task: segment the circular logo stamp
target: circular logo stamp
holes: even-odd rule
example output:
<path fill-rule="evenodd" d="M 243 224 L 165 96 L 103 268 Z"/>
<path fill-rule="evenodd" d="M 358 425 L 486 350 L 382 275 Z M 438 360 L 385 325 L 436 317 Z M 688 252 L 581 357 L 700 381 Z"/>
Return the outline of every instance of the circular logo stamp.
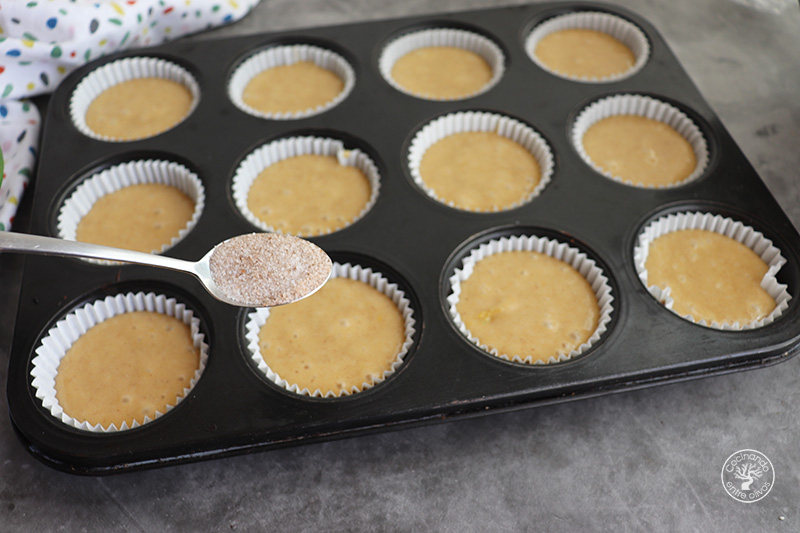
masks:
<path fill-rule="evenodd" d="M 740 502 L 751 503 L 762 499 L 769 493 L 774 484 L 775 475 L 772 463 L 763 453 L 750 449 L 744 449 L 733 453 L 724 463 L 721 474 L 722 483 L 727 493 L 733 498 Z"/>

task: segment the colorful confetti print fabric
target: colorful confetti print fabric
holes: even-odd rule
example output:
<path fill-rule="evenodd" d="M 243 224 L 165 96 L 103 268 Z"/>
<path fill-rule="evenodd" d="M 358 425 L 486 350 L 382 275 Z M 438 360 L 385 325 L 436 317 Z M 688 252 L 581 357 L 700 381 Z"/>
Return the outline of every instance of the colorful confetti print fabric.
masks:
<path fill-rule="evenodd" d="M 19 98 L 52 92 L 58 84 L 69 72 L 91 60 L 116 51 L 156 45 L 181 36 L 235 21 L 249 12 L 258 0 L 34 0 L 0 0 L 0 98 Z"/>
<path fill-rule="evenodd" d="M 9 230 L 17 209 L 22 194 L 30 179 L 35 161 L 35 148 L 38 137 L 40 122 L 40 115 L 37 108 L 28 102 L 4 101 L 0 103 L 0 146 L 4 160 L 3 179 L 0 188 L 0 231 Z"/>
<path fill-rule="evenodd" d="M 233 22 L 247 14 L 260 0 L 0 0 L 0 140 L 6 164 L 4 179 L 0 189 L 0 230 L 9 230 L 21 195 L 34 167 L 40 117 L 36 107 L 23 99 L 52 92 L 69 73 L 88 62 L 113 52 L 156 45 L 182 36 Z"/>

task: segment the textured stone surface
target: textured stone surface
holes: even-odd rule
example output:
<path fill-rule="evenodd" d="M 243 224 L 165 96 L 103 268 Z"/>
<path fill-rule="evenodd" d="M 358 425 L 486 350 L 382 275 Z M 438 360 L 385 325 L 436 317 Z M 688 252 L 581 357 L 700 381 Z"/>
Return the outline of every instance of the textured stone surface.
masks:
<path fill-rule="evenodd" d="M 280 528 L 293 531 L 354 530 L 425 531 L 613 530 L 618 531 L 800 531 L 800 416 L 796 407 L 800 402 L 800 357 L 773 367 L 547 407 L 339 441 L 103 478 L 75 477 L 41 465 L 26 452 L 13 433 L 7 414 L 0 416 L 0 531 L 260 531 Z M 800 13 L 795 2 L 780 13 L 753 9 L 743 0 L 674 1 L 630 0 L 614 2 L 641 14 L 655 25 L 796 225 L 800 227 L 800 104 Z M 381 2 L 360 0 L 264 0 L 245 20 L 212 35 L 231 35 L 526 2 L 475 0 Z M 731 452 L 750 447 L 766 453 L 776 469 L 775 487 L 765 499 L 747 506 L 728 497 L 720 484 L 720 468 Z M 0 266 L 0 410 L 6 411 L 5 380 L 19 274 L 19 258 L 1 257 Z"/>

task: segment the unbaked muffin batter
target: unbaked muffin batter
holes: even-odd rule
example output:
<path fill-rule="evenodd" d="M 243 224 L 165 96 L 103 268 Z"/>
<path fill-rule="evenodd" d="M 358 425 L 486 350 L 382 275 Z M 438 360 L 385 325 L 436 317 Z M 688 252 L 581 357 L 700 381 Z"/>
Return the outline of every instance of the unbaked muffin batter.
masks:
<path fill-rule="evenodd" d="M 387 296 L 365 283 L 346 278 L 332 278 L 313 296 L 286 306 L 273 308 L 259 334 L 259 346 L 263 359 L 272 370 L 290 383 L 313 392 L 318 389 L 323 393 L 349 391 L 355 386 L 360 388 L 364 382 L 371 384 L 383 376 L 383 372 L 390 369 L 405 340 L 404 319 L 398 308 Z"/>
<path fill-rule="evenodd" d="M 559 354 L 568 354 L 588 340 L 598 326 L 599 309 L 594 291 L 584 277 L 568 264 L 545 254 L 534 252 L 519 251 L 493 254 L 477 262 L 470 277 L 462 282 L 457 309 L 467 329 L 482 344 L 512 358 L 516 355 L 523 359 L 531 355 L 533 361 L 547 362 L 551 356 L 557 358 Z"/>
<path fill-rule="evenodd" d="M 143 424 L 145 415 L 154 418 L 157 411 L 165 414 L 167 405 L 175 405 L 178 397 L 182 397 L 199 365 L 199 349 L 194 346 L 189 326 L 171 316 L 153 312 L 142 311 L 119 314 L 92 327 L 73 344 L 60 363 L 55 381 L 56 395 L 59 403 L 66 413 L 75 419 L 107 427 L 114 423 L 118 429 L 124 421 L 130 426 L 134 420 Z"/>
<path fill-rule="evenodd" d="M 762 319 L 774 310 L 776 302 L 760 285 L 769 267 L 759 256 L 748 247 L 729 237 L 710 231 L 693 229 L 670 232 L 654 240 L 651 244 L 645 265 L 648 275 L 648 284 L 665 289 L 669 286 L 671 295 L 674 300 L 673 309 L 681 315 L 690 315 L 697 321 L 746 324 Z"/>
<path fill-rule="evenodd" d="M 540 168 L 536 159 L 530 152 L 517 143 L 494 132 L 464 132 L 446 136 L 426 150 L 421 160 L 419 171 L 423 182 L 444 202 L 452 202 L 456 207 L 471 211 L 489 211 L 511 207 L 526 199 L 540 182 Z"/>
<path fill-rule="evenodd" d="M 307 154 L 285 159 L 267 167 L 256 177 L 248 193 L 247 202 L 248 208 L 256 217 L 276 230 L 295 235 L 310 236 L 327 234 L 351 224 L 368 204 L 371 192 L 370 182 L 363 172 L 354 166 L 341 165 L 335 157 Z"/>
<path fill-rule="evenodd" d="M 87 127 L 98 134 L 119 140 L 133 140 L 153 136 L 171 128 L 183 120 L 189 113 L 193 99 L 190 91 L 180 83 L 160 78 L 139 78 L 125 81 L 109 88 L 96 97 L 87 109 L 85 119 Z"/>
<path fill-rule="evenodd" d="M 300 61 L 292 64 L 273 67 L 263 71 L 252 78 L 243 91 L 242 98 L 245 104 L 256 110 L 267 113 L 286 113 L 307 111 L 329 103 L 344 90 L 344 82 L 334 73 L 311 62 Z"/>
<path fill-rule="evenodd" d="M 160 252 L 163 246 L 169 244 L 190 221 L 195 209 L 195 204 L 186 194 L 172 186 L 148 183 L 129 186 L 99 198 L 88 212 L 79 222 L 76 231 L 76 237 L 78 241 L 104 245 L 149 253 Z"/>
<path fill-rule="evenodd" d="M 603 32 L 587 29 L 565 29 L 548 34 L 537 43 L 534 53 L 541 62 L 552 70 L 566 76 L 593 78 L 601 78 L 623 73 L 633 67 L 635 60 L 633 52 L 626 46 L 613 37 Z"/>
<path fill-rule="evenodd" d="M 466 97 L 480 90 L 491 81 L 493 73 L 490 65 L 478 54 L 460 48 L 459 47 L 425 47 L 414 50 L 398 59 L 392 67 L 391 76 L 395 82 L 409 92 L 422 97 L 441 99 Z"/>
<path fill-rule="evenodd" d="M 595 164 L 627 183 L 642 186 L 662 186 L 678 183 L 689 177 L 696 167 L 697 161 L 692 147 L 687 140 L 671 127 L 657 120 L 635 115 L 616 115 L 601 120 L 589 127 L 582 139 L 585 152 Z"/>

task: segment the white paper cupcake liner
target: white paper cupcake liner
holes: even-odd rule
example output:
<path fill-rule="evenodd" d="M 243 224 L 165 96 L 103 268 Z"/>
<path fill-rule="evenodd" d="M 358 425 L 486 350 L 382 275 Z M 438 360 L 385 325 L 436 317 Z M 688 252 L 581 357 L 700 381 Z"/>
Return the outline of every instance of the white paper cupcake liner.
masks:
<path fill-rule="evenodd" d="M 99 134 L 90 129 L 86 123 L 85 116 L 90 105 L 100 94 L 111 87 L 123 82 L 135 79 L 152 77 L 166 79 L 181 84 L 189 90 L 192 96 L 192 102 L 189 110 L 184 120 L 194 111 L 200 101 L 200 88 L 194 77 L 185 69 L 171 62 L 162 59 L 150 57 L 129 57 L 109 63 L 88 74 L 76 87 L 70 99 L 69 112 L 75 127 L 86 136 L 96 139 L 109 142 L 131 142 L 139 139 L 118 139 Z M 160 132 L 149 137 L 155 136 L 165 132 Z"/>
<path fill-rule="evenodd" d="M 613 297 L 608 279 L 598 265 L 583 252 L 557 240 L 531 235 L 518 235 L 491 240 L 476 247 L 463 259 L 461 267 L 456 269 L 449 279 L 450 291 L 447 300 L 450 317 L 457 328 L 469 341 L 488 353 L 502 359 L 519 363 L 534 364 L 550 364 L 566 361 L 585 353 L 606 332 L 613 310 Z M 462 320 L 457 308 L 461 292 L 461 284 L 471 276 L 477 262 L 493 254 L 513 251 L 535 251 L 565 262 L 581 274 L 588 282 L 595 294 L 599 310 L 599 315 L 597 327 L 590 337 L 576 349 L 568 353 L 561 353 L 552 356 L 545 362 L 538 360 L 534 361 L 531 355 L 523 358 L 519 355 L 510 356 L 502 353 L 481 343 L 479 339 L 473 336 Z"/>
<path fill-rule="evenodd" d="M 230 79 L 228 86 L 228 95 L 231 100 L 238 108 L 247 113 L 261 118 L 277 120 L 294 120 L 318 115 L 336 106 L 350 94 L 355 84 L 356 77 L 353 69 L 343 57 L 329 50 L 311 45 L 296 44 L 292 45 L 273 47 L 257 53 L 245 60 L 234 72 Z M 274 113 L 261 111 L 246 104 L 243 100 L 244 89 L 255 76 L 268 69 L 280 66 L 292 65 L 298 62 L 310 62 L 337 75 L 343 82 L 344 86 L 342 90 L 333 100 L 311 109 L 295 112 Z"/>
<path fill-rule="evenodd" d="M 416 321 L 413 310 L 403 291 L 395 284 L 390 282 L 380 273 L 358 265 L 334 263 L 330 278 L 347 278 L 368 284 L 391 299 L 402 314 L 405 324 L 405 339 L 390 368 L 384 371 L 382 376 L 370 382 L 365 381 L 359 386 L 353 386 L 348 390 L 342 390 L 338 394 L 333 391 L 322 392 L 319 388 L 312 391 L 307 388 L 302 389 L 296 384 L 291 383 L 270 369 L 262 357 L 259 346 L 259 333 L 269 316 L 270 308 L 257 308 L 248 315 L 245 338 L 252 359 L 260 371 L 272 382 L 290 392 L 301 395 L 315 397 L 333 398 L 352 395 L 371 388 L 384 381 L 399 369 L 412 344 Z"/>
<path fill-rule="evenodd" d="M 199 320 L 186 305 L 166 296 L 153 293 L 132 293 L 120 294 L 86 304 L 70 313 L 52 327 L 35 350 L 36 355 L 32 361 L 32 384 L 36 397 L 40 399 L 44 408 L 64 424 L 82 430 L 98 433 L 107 433 L 131 429 L 143 425 L 135 421 L 129 426 L 125 421 L 118 427 L 114 424 L 104 428 L 100 423 L 93 425 L 86 421 L 77 420 L 64 412 L 56 396 L 55 382 L 61 360 L 76 341 L 92 327 L 114 316 L 129 312 L 142 311 L 156 312 L 176 318 L 189 326 L 195 347 L 200 350 L 199 366 L 190 382 L 190 387 L 184 389 L 183 394 L 166 407 L 165 413 L 156 412 L 155 418 L 145 417 L 144 424 L 160 417 L 171 410 L 185 398 L 200 378 L 205 368 L 208 356 L 208 345 L 203 334 L 199 329 Z"/>
<path fill-rule="evenodd" d="M 656 220 L 643 229 L 638 238 L 634 251 L 634 266 L 641 281 L 651 295 L 672 312 L 693 323 L 715 329 L 731 331 L 749 330 L 762 327 L 771 323 L 785 311 L 791 298 L 786 285 L 779 283 L 776 277 L 778 272 L 786 262 L 779 249 L 761 233 L 751 227 L 727 217 L 710 213 L 694 212 L 687 212 L 668 215 Z M 657 238 L 668 233 L 688 229 L 708 230 L 729 237 L 746 246 L 759 256 L 769 267 L 761 282 L 761 287 L 776 301 L 776 307 L 766 318 L 746 324 L 707 322 L 703 320 L 696 320 L 690 315 L 681 315 L 673 309 L 674 301 L 671 296 L 669 287 L 663 289 L 648 283 L 648 273 L 645 266 L 649 253 L 650 244 Z"/>
<path fill-rule="evenodd" d="M 559 16 L 549 19 L 535 27 L 525 40 L 524 48 L 531 60 L 541 68 L 559 77 L 576 81 L 592 83 L 601 83 L 617 81 L 632 76 L 641 70 L 647 62 L 650 52 L 650 47 L 647 37 L 637 26 L 620 17 L 606 13 L 599 12 L 583 11 Z M 634 65 L 627 71 L 603 77 L 574 76 L 553 70 L 539 59 L 535 53 L 535 49 L 542 38 L 555 32 L 572 29 L 595 30 L 609 35 L 628 47 L 633 52 L 635 59 Z"/>
<path fill-rule="evenodd" d="M 514 204 L 500 208 L 494 207 L 493 212 L 513 209 L 527 203 L 539 195 L 552 179 L 554 164 L 554 158 L 550 148 L 544 139 L 532 128 L 514 119 L 498 114 L 476 111 L 465 111 L 445 115 L 427 124 L 417 133 L 410 144 L 407 159 L 412 178 L 416 184 L 432 198 L 439 202 L 454 208 L 464 210 L 453 203 L 440 198 L 425 183 L 420 173 L 419 168 L 424 154 L 432 145 L 446 137 L 457 133 L 470 132 L 494 132 L 520 145 L 534 156 L 540 168 L 540 180 L 536 187 L 524 198 Z M 491 176 L 487 180 L 487 187 L 491 186 Z"/>
<path fill-rule="evenodd" d="M 497 84 L 503 76 L 505 69 L 505 59 L 502 50 L 491 40 L 481 35 L 465 30 L 446 28 L 437 28 L 417 31 L 406 34 L 392 41 L 383 49 L 378 63 L 379 69 L 385 80 L 393 87 L 401 92 L 418 98 L 441 101 L 466 99 L 485 93 Z M 453 47 L 463 49 L 474 53 L 482 57 L 492 70 L 493 74 L 489 82 L 478 91 L 456 98 L 437 98 L 424 96 L 411 92 L 397 83 L 392 77 L 391 73 L 396 61 L 405 55 L 415 50 L 427 47 Z"/>
<path fill-rule="evenodd" d="M 79 185 L 61 206 L 57 220 L 58 238 L 75 241 L 78 224 L 100 198 L 129 186 L 140 184 L 160 184 L 174 187 L 188 196 L 195 204 L 194 212 L 184 228 L 159 250 L 154 250 L 150 253 L 163 253 L 183 239 L 195 226 L 203 211 L 205 203 L 205 189 L 197 175 L 178 163 L 160 160 L 139 160 L 116 165 L 92 176 Z M 114 262 L 86 258 L 82 260 L 98 264 L 115 264 Z M 130 231 L 137 231 L 136 227 L 131 227 Z"/>
<path fill-rule="evenodd" d="M 377 199 L 380 188 L 380 176 L 376 165 L 365 153 L 357 149 L 346 149 L 342 141 L 330 138 L 308 137 L 290 137 L 274 141 L 260 147 L 248 155 L 237 168 L 232 181 L 232 193 L 235 205 L 246 219 L 256 227 L 266 232 L 283 233 L 280 229 L 275 228 L 261 220 L 248 208 L 247 201 L 251 186 L 260 173 L 269 166 L 285 159 L 303 155 L 315 155 L 336 157 L 341 165 L 354 167 L 363 172 L 370 184 L 371 191 L 369 200 L 361 211 L 348 225 L 352 225 L 363 217 L 372 207 Z M 308 235 L 301 232 L 294 235 L 300 237 L 318 236 L 323 234 Z M 328 234 L 345 228 L 338 228 L 324 234 Z"/>
<path fill-rule="evenodd" d="M 647 96 L 631 94 L 622 94 L 604 98 L 593 103 L 580 112 L 571 128 L 571 141 L 582 159 L 597 172 L 606 177 L 629 186 L 644 188 L 670 188 L 685 185 L 695 180 L 703 174 L 709 162 L 709 154 L 706 140 L 699 128 L 686 114 L 671 105 Z M 608 171 L 603 169 L 593 162 L 583 147 L 583 136 L 590 127 L 601 120 L 617 115 L 635 115 L 659 121 L 671 127 L 691 145 L 696 159 L 696 166 L 693 172 L 682 181 L 661 186 L 648 186 L 630 183 Z"/>

